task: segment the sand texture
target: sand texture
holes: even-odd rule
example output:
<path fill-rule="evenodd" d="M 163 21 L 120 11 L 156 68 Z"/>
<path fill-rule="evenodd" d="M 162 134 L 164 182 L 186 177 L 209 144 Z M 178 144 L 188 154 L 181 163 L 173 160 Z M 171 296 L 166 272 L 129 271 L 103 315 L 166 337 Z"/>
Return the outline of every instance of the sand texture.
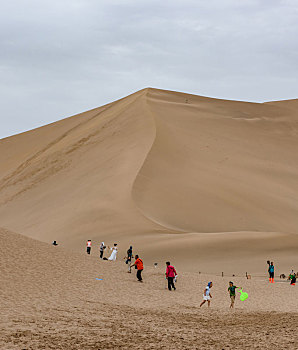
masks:
<path fill-rule="evenodd" d="M 222 270 L 232 273 L 263 273 L 263 262 L 268 258 L 277 262 L 281 273 L 298 263 L 297 253 L 298 243 L 298 100 L 274 102 L 264 104 L 221 100 L 148 88 L 110 104 L 19 135 L 0 140 L 0 226 L 49 243 L 56 240 L 65 247 L 83 251 L 87 238 L 97 245 L 102 241 L 112 244 L 116 241 L 124 252 L 128 244 L 134 244 L 145 259 L 151 263 L 173 258 L 187 270 L 218 273 Z"/>
<path fill-rule="evenodd" d="M 165 290 L 164 265 L 156 268 L 145 264 L 143 284 L 136 282 L 135 273 L 127 274 L 125 263 L 121 261 L 115 262 L 101 261 L 95 256 L 89 256 L 55 247 L 2 229 L 0 233 L 0 261 L 1 265 L 0 286 L 1 299 L 0 310 L 0 349 L 16 349 L 38 350 L 45 349 L 175 349 L 297 349 L 296 335 L 298 324 L 297 304 L 298 289 L 285 282 L 268 283 L 267 278 L 258 277 L 248 281 L 242 277 L 235 277 L 234 282 L 248 292 L 249 298 L 242 303 L 237 296 L 235 310 L 230 312 L 227 285 L 230 278 L 178 271 L 177 291 L 171 292 Z M 211 278 L 213 282 L 211 308 L 204 307 L 199 308 L 204 287 Z"/>

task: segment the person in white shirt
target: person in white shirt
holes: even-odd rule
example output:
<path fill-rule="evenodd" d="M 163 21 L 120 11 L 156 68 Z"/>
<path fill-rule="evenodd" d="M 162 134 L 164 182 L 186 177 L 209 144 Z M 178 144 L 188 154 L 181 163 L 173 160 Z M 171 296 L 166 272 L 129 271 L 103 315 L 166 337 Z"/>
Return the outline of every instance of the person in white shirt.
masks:
<path fill-rule="evenodd" d="M 116 242 L 113 247 L 109 249 L 111 250 L 111 254 L 109 258 L 107 259 L 111 261 L 116 261 L 118 249 L 117 246 Z"/>
<path fill-rule="evenodd" d="M 210 289 L 211 289 L 213 284 L 211 283 L 213 282 L 209 282 L 204 291 L 203 298 L 203 300 L 201 304 L 200 303 L 200 307 L 204 304 L 205 304 L 207 300 L 208 304 L 208 307 L 210 307 L 210 300 L 212 297 L 212 295 L 210 293 Z"/>

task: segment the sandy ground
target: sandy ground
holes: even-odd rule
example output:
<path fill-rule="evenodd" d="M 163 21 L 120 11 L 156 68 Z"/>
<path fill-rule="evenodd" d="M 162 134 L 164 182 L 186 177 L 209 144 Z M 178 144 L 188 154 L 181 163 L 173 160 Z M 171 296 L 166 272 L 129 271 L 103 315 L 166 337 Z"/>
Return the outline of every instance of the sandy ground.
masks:
<path fill-rule="evenodd" d="M 241 277 L 233 277 L 233 281 L 249 294 L 249 298 L 243 303 L 237 297 L 235 310 L 229 310 L 228 282 L 232 277 L 228 276 L 224 277 L 182 271 L 178 265 L 174 264 L 178 271 L 177 291 L 171 293 L 165 289 L 164 266 L 155 268 L 145 263 L 143 284 L 137 283 L 135 273 L 127 274 L 127 267 L 122 260 L 115 262 L 100 261 L 96 254 L 89 256 L 49 245 L 5 230 L 0 230 L 0 257 L 1 261 L 0 290 L 0 349 L 7 349 L 203 349 L 297 349 L 298 303 L 298 289 L 287 282 L 277 280 L 275 284 L 269 284 L 265 276 L 252 276 L 251 281 Z M 211 308 L 199 307 L 205 285 L 209 280 L 213 281 Z M 101 282 L 95 278 L 102 278 Z"/>
<path fill-rule="evenodd" d="M 298 100 L 273 102 L 262 104 L 220 100 L 148 88 L 110 104 L 31 131 L 0 140 L 0 228 L 0 263 L 0 349 L 222 349 L 297 349 L 298 303 L 298 287 L 277 278 L 274 284 L 268 283 L 266 259 L 275 262 L 277 276 L 298 269 L 298 136 Z M 126 250 L 132 243 L 135 254 L 139 254 L 145 263 L 144 284 L 137 283 L 135 273 L 129 274 L 123 260 Z M 179 272 L 177 291 L 171 293 L 165 288 L 164 265 L 169 259 Z M 228 281 L 232 280 L 250 295 L 244 303 L 237 297 L 235 310 L 229 310 Z M 98 249 L 101 241 L 111 246 L 118 242 L 119 254 L 117 262 L 100 261 Z M 211 279 L 213 283 L 211 308 L 199 308 L 205 286 Z M 87 239 L 92 239 L 92 253 L 89 257 L 85 252 Z M 54 240 L 58 241 L 59 247 L 49 245 Z M 245 278 L 246 272 L 252 276 L 251 281 Z"/>

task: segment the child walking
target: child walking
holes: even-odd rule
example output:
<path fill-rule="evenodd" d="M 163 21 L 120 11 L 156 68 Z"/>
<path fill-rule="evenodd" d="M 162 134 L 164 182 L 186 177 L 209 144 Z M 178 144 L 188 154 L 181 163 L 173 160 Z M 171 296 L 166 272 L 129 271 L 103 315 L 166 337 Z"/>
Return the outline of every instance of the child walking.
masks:
<path fill-rule="evenodd" d="M 200 305 L 201 308 L 202 306 L 202 305 L 206 303 L 207 300 L 208 303 L 208 307 L 210 307 L 210 298 L 212 298 L 212 295 L 210 293 L 210 289 L 211 289 L 213 285 L 212 282 L 209 282 L 204 291 L 203 297 L 203 301 L 202 302 Z"/>
<path fill-rule="evenodd" d="M 229 284 L 228 293 L 229 291 L 231 301 L 230 308 L 234 308 L 235 298 L 235 296 L 236 288 L 240 288 L 241 290 L 241 287 L 238 287 L 234 286 L 233 282 L 230 281 Z"/>

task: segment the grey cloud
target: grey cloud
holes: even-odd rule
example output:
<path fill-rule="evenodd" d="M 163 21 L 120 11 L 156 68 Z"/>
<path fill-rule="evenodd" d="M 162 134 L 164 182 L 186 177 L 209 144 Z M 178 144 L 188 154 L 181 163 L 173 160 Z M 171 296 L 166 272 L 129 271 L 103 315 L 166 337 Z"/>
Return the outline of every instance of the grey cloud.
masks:
<path fill-rule="evenodd" d="M 103 0 L 25 1 L 16 0 L 2 3 L 0 17 L 0 91 L 1 95 L 0 110 L 1 125 L 0 137 L 32 128 L 106 103 L 148 86 L 181 91 L 213 97 L 254 101 L 272 100 L 297 97 L 298 25 L 298 3 L 293 0 L 276 0 L 268 2 L 259 0 L 209 0 L 167 1 Z"/>

